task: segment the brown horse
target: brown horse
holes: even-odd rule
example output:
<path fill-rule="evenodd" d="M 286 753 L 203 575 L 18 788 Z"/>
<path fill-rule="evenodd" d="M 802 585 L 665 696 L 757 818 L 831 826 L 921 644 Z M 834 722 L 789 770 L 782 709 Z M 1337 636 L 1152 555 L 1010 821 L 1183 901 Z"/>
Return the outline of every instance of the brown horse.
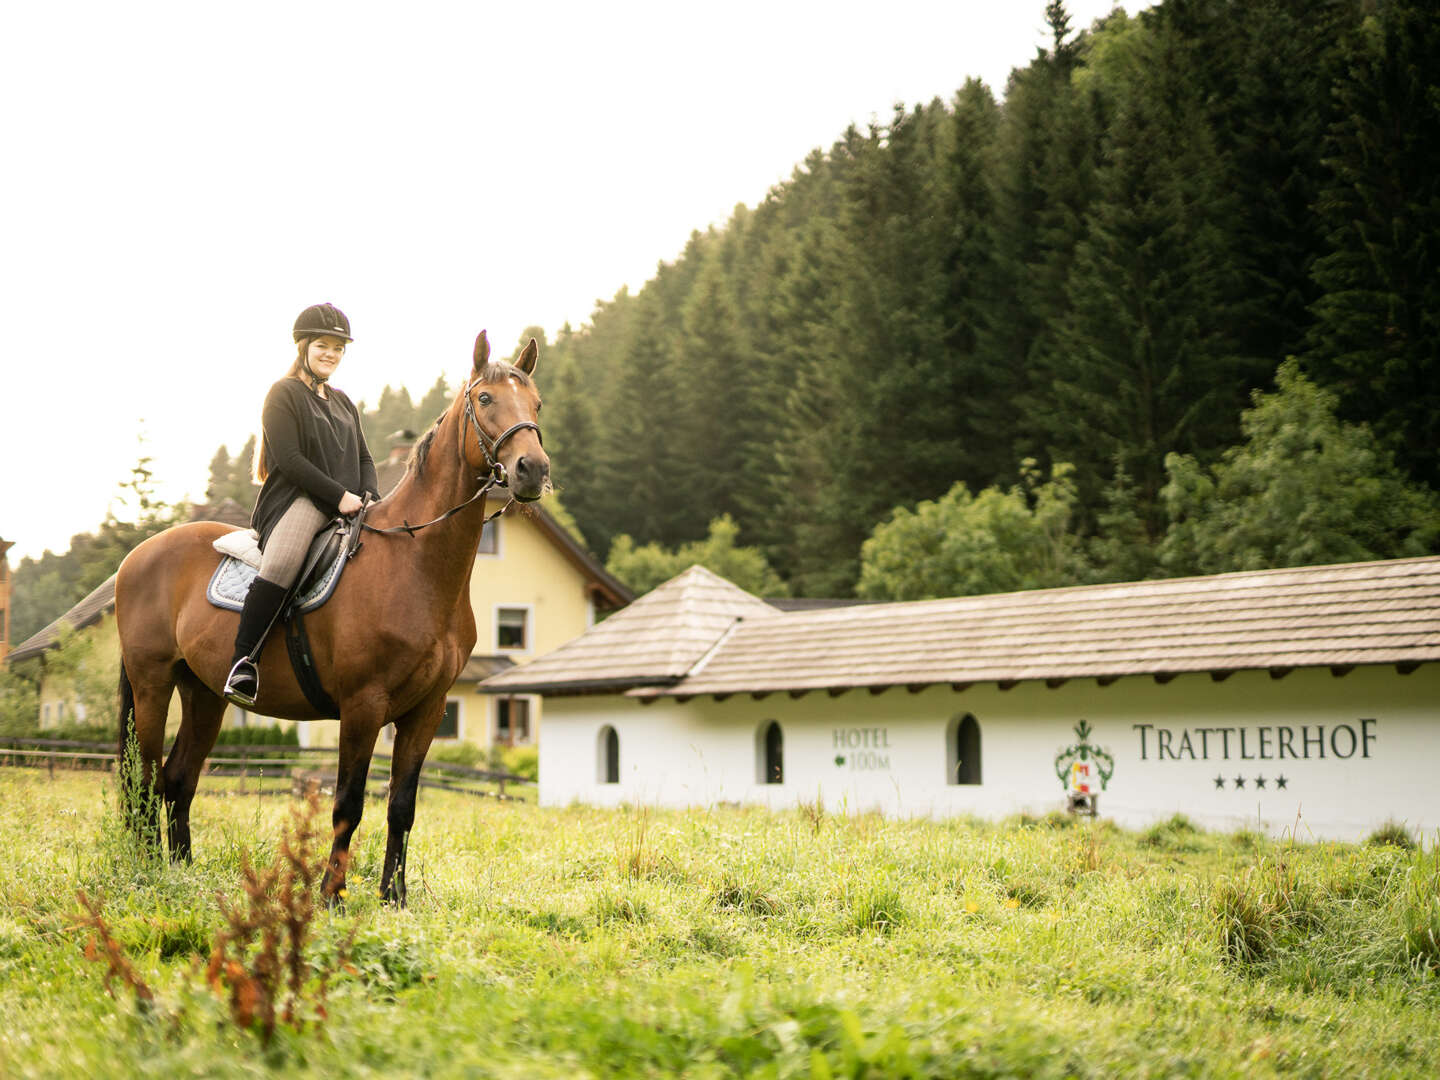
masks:
<path fill-rule="evenodd" d="M 482 527 L 489 477 L 506 478 L 514 499 L 534 501 L 546 486 L 550 469 L 536 421 L 541 401 L 531 377 L 539 355 L 532 338 L 514 365 L 489 361 L 490 346 L 483 330 L 476 341 L 471 380 L 418 446 L 400 484 L 369 511 L 367 539 L 325 604 L 305 617 L 317 673 L 340 710 L 338 771 L 333 815 L 335 837 L 321 892 L 329 900 L 343 896 L 349 844 L 363 813 L 366 778 L 378 734 L 387 722 L 395 725 L 382 896 L 404 904 L 406 844 L 412 826 L 421 767 L 444 712 L 446 696 L 477 640 L 467 586 Z M 189 811 L 205 759 L 216 741 L 226 703 L 220 695 L 228 671 L 238 615 L 215 607 L 206 599 L 206 586 L 221 557 L 211 543 L 231 528 L 217 523 L 189 523 L 172 528 L 138 546 L 122 563 L 116 579 L 116 615 L 121 645 L 120 736 L 122 751 L 133 729 L 145 778 L 157 797 L 129 810 L 137 829 L 159 844 L 158 801 L 166 808 L 171 858 L 190 858 Z M 293 720 L 319 719 L 296 680 L 278 626 L 259 657 L 260 691 L 256 711 Z M 160 767 L 169 701 L 178 687 L 182 720 L 169 756 Z"/>

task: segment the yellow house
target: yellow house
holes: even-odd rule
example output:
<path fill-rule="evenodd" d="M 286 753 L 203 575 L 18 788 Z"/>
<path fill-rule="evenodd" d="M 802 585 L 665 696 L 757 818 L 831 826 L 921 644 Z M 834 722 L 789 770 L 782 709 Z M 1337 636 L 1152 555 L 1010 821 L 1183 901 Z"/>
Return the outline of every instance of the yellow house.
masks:
<path fill-rule="evenodd" d="M 13 546 L 13 542 L 0 538 L 0 661 L 4 660 L 9 650 L 10 640 L 9 621 L 11 585 L 7 554 L 8 549 Z"/>

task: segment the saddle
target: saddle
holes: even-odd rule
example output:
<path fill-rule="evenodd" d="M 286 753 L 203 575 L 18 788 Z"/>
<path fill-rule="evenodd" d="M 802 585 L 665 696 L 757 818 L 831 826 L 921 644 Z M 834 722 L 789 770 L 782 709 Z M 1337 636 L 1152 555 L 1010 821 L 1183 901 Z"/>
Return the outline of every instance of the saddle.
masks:
<path fill-rule="evenodd" d="M 312 542 L 298 578 L 280 612 L 279 621 L 285 622 L 287 651 L 300 686 L 310 704 L 327 717 L 337 718 L 340 710 L 317 676 L 302 616 L 324 604 L 334 592 L 346 563 L 360 550 L 364 511 L 349 518 L 336 517 L 319 531 Z M 261 559 L 258 535 L 254 530 L 237 530 L 214 540 L 213 548 L 224 556 L 207 585 L 207 598 L 215 607 L 240 612 L 252 583 L 258 576 Z"/>

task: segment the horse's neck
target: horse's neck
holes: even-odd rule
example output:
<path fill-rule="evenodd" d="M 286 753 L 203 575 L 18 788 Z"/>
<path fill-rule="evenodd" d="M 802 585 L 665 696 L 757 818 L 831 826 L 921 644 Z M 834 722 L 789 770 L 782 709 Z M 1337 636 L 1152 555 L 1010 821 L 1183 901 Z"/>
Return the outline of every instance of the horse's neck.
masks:
<path fill-rule="evenodd" d="M 462 459 L 455 436 L 460 426 L 447 417 L 435 434 L 422 472 L 412 464 L 393 491 L 370 511 L 369 523 L 380 528 L 420 525 L 434 520 L 474 496 L 479 485 Z M 396 534 L 383 542 L 403 544 L 410 549 L 411 557 L 404 560 L 444 594 L 466 590 L 483 523 L 485 500 L 479 500 L 459 513 L 411 535 Z"/>

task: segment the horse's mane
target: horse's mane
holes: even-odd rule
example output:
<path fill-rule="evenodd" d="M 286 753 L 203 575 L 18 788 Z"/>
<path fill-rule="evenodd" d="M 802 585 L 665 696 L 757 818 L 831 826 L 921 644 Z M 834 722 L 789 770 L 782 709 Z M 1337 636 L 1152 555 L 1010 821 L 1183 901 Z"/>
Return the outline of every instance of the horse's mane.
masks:
<path fill-rule="evenodd" d="M 501 362 L 489 362 L 475 378 L 475 382 L 490 384 L 498 383 L 508 378 L 515 378 L 522 386 L 533 387 L 533 382 L 527 374 L 509 363 Z M 446 415 L 442 413 L 428 431 L 414 446 L 407 460 L 407 472 L 413 469 L 417 478 L 423 477 L 423 470 L 436 434 Z"/>

